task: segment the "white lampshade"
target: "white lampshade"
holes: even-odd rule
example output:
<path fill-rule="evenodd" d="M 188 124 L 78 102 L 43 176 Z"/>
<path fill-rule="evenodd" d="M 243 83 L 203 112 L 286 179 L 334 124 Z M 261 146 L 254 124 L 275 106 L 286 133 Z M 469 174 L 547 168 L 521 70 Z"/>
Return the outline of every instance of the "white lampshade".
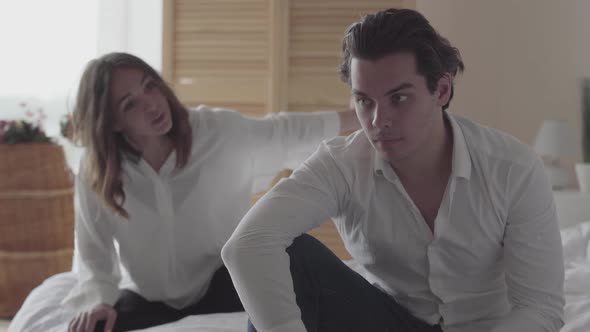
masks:
<path fill-rule="evenodd" d="M 574 157 L 576 153 L 576 141 L 574 129 L 567 121 L 550 119 L 544 121 L 536 137 L 534 144 L 534 151 L 541 156 L 552 157 L 550 158 Z"/>

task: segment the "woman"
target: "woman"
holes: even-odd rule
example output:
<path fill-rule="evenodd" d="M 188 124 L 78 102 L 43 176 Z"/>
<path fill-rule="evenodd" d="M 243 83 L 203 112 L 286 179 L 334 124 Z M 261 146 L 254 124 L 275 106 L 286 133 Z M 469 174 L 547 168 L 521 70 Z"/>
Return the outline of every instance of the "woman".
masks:
<path fill-rule="evenodd" d="M 253 179 L 257 174 L 266 174 L 279 170 L 288 153 L 305 148 L 313 148 L 323 139 L 359 127 L 353 112 L 335 113 L 278 114 L 261 119 L 246 118 L 235 112 L 202 106 L 195 110 L 185 108 L 155 70 L 134 55 L 113 52 L 91 61 L 82 76 L 74 116 L 75 135 L 85 150 L 76 181 L 76 233 L 80 262 L 79 282 L 64 301 L 81 312 L 69 323 L 69 331 L 124 330 L 144 328 L 177 320 L 188 315 L 205 313 L 243 311 L 242 306 L 220 257 L 220 250 L 241 218 L 249 208 Z M 129 274 L 132 283 L 120 289 L 121 275 L 119 261 Z M 104 328 L 96 324 L 104 320 Z"/>

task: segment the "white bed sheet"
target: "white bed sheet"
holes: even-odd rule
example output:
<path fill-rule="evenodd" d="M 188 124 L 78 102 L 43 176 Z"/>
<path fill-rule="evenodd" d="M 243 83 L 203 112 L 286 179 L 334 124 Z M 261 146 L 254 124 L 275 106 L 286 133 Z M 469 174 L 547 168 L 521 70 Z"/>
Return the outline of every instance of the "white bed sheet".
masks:
<path fill-rule="evenodd" d="M 73 318 L 73 313 L 66 310 L 59 305 L 61 301 L 76 282 L 76 276 L 72 271 L 53 276 L 33 290 L 9 326 L 7 332 L 62 332 L 67 331 L 68 322 Z M 148 332 L 188 331 L 195 332 L 209 331 L 214 332 L 243 332 L 247 330 L 247 315 L 243 312 L 238 313 L 228 313 L 190 316 L 176 322 L 137 331 Z"/>
<path fill-rule="evenodd" d="M 590 332 L 590 220 L 562 230 L 561 234 L 564 248 L 566 305 L 565 310 L 565 325 L 561 332 Z M 61 332 L 66 331 L 68 321 L 72 318 L 73 314 L 64 310 L 59 304 L 61 300 L 73 286 L 76 281 L 74 272 L 67 272 L 49 278 L 41 285 L 32 291 L 9 327 L 7 332 Z M 147 332 L 190 331 L 235 332 L 247 330 L 247 314 L 239 313 L 190 316 L 176 322 L 143 330 Z M 359 270 L 355 263 L 348 264 L 355 270 Z"/>
<path fill-rule="evenodd" d="M 576 225 L 562 230 L 561 232 L 564 249 L 565 279 L 565 285 L 564 289 L 566 298 L 565 317 L 566 324 L 561 332 L 590 332 L 590 220 Z"/>

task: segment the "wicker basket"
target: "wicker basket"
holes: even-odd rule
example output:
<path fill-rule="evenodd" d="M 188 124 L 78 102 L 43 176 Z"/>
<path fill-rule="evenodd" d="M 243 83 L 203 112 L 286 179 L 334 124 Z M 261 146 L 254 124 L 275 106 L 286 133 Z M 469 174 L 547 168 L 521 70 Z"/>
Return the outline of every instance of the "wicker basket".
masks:
<path fill-rule="evenodd" d="M 73 184 L 66 164 L 62 148 L 53 144 L 22 144 L 8 145 L 0 144 L 0 317 L 10 317 L 14 315 L 30 291 L 51 275 L 71 269 L 74 231 Z"/>
<path fill-rule="evenodd" d="M 54 144 L 40 143 L 25 143 L 12 145 L 6 144 L 0 144 L 0 192 L 15 190 L 50 190 L 71 188 L 72 182 L 65 159 L 62 147 Z"/>
<path fill-rule="evenodd" d="M 0 318 L 10 318 L 14 316 L 22 304 L 29 293 L 51 275 L 66 271 L 71 269 L 73 249 L 62 249 L 62 250 L 38 252 L 12 252 L 0 251 Z"/>

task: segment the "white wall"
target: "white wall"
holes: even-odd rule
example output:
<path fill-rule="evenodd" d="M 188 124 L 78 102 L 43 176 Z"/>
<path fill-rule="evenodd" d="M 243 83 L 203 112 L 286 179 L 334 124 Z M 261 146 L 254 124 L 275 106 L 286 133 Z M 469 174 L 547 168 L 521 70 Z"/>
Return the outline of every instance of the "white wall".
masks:
<path fill-rule="evenodd" d="M 75 93 L 80 74 L 86 62 L 96 54 L 96 45 L 98 0 L 54 0 L 50 1 L 30 0 L 8 1 L 0 0 L 0 38 L 2 45 L 0 56 L 0 119 L 25 118 L 25 110 L 18 105 L 25 101 L 31 110 L 43 109 L 48 118 L 45 122 L 46 131 L 51 135 L 57 135 L 59 131 L 59 118 L 72 109 L 70 105 Z"/>
<path fill-rule="evenodd" d="M 465 73 L 458 81 L 456 98 L 452 105 L 452 111 L 466 115 L 480 122 L 506 131 L 531 144 L 544 118 L 563 118 L 578 127 L 580 103 L 578 79 L 579 81 L 581 61 L 575 62 L 575 49 L 579 40 L 584 40 L 590 33 L 590 25 L 586 24 L 586 33 L 573 29 L 574 14 L 582 4 L 587 7 L 590 3 L 585 1 L 523 0 L 516 1 L 506 0 L 483 1 L 463 0 L 417 0 L 417 7 L 443 35 L 450 39 L 461 51 L 466 67 Z M 585 61 L 590 65 L 590 57 Z"/>
<path fill-rule="evenodd" d="M 162 33 L 163 25 L 162 0 L 129 0 L 129 40 L 129 51 L 143 58 L 150 65 L 160 71 L 162 67 Z"/>
<path fill-rule="evenodd" d="M 108 52 L 121 51 L 136 54 L 159 71 L 162 65 L 162 0 L 57 0 L 51 1 L 23 0 L 17 3 L 0 3 L 0 38 L 4 43 L 0 65 L 0 118 L 19 118 L 23 116 L 23 111 L 19 106 L 20 102 L 27 101 L 36 108 L 42 107 L 48 115 L 46 128 L 52 136 L 57 134 L 59 117 L 71 110 L 79 78 L 87 62 L 93 58 Z M 34 5 L 39 8 L 35 15 L 31 15 L 29 8 Z M 38 24 L 31 24 L 32 20 Z"/>
<path fill-rule="evenodd" d="M 573 22 L 574 39 L 575 63 L 578 70 L 578 75 L 581 76 L 590 77 L 590 20 L 588 16 L 590 13 L 590 1 L 586 0 L 573 0 L 573 17 L 572 24 Z"/>
<path fill-rule="evenodd" d="M 119 51 L 131 53 L 140 57 L 157 70 L 161 70 L 162 64 L 162 0 L 100 0 L 99 21 L 98 52 L 99 55 L 110 52 Z"/>

